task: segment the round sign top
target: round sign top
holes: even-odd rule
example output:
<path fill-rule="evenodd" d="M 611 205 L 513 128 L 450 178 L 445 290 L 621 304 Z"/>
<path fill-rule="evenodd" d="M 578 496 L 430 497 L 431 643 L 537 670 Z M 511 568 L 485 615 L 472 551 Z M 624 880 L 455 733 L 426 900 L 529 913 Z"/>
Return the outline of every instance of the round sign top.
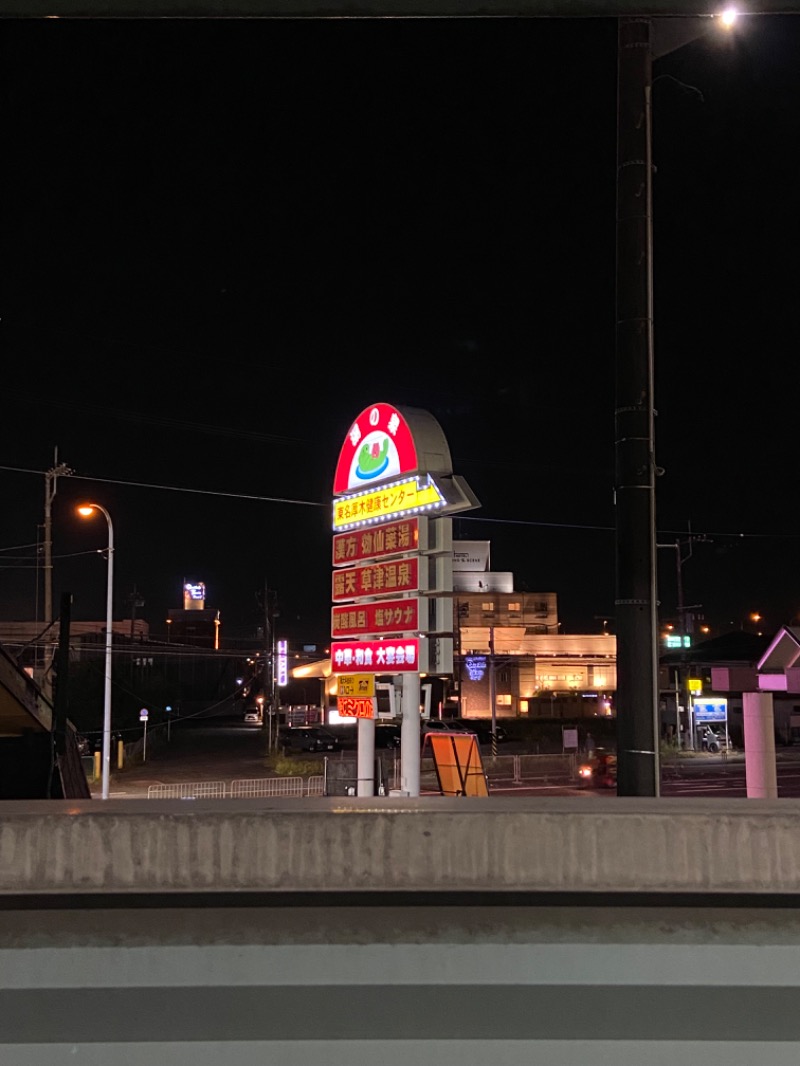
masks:
<path fill-rule="evenodd" d="M 421 472 L 451 473 L 449 447 L 439 424 L 428 412 L 411 409 L 402 410 L 385 403 L 376 403 L 363 410 L 353 422 L 341 448 L 334 479 L 334 496 L 364 490 L 384 481 Z"/>

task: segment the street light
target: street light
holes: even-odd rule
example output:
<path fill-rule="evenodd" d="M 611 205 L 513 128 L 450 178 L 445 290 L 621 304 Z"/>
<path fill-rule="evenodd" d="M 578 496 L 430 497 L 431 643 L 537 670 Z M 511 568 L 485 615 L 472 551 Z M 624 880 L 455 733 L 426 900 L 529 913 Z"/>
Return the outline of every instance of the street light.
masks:
<path fill-rule="evenodd" d="M 653 384 L 652 125 L 652 62 L 700 36 L 712 19 L 654 19 L 638 16 L 618 18 L 617 127 L 617 298 L 615 424 L 615 626 L 617 633 L 617 791 L 619 796 L 658 796 L 660 787 L 658 708 L 658 682 L 655 479 L 662 471 L 655 463 Z M 660 43 L 653 42 L 654 27 L 658 26 Z M 726 18 L 721 24 L 729 29 L 732 23 Z"/>
<path fill-rule="evenodd" d="M 77 510 L 82 517 L 91 517 L 96 512 L 103 513 L 108 527 L 107 566 L 107 599 L 106 622 L 105 664 L 104 712 L 103 721 L 101 781 L 102 785 L 102 798 L 107 799 L 109 795 L 111 732 L 111 686 L 112 652 L 113 600 L 113 527 L 110 515 L 102 505 L 95 503 L 80 505 Z"/>

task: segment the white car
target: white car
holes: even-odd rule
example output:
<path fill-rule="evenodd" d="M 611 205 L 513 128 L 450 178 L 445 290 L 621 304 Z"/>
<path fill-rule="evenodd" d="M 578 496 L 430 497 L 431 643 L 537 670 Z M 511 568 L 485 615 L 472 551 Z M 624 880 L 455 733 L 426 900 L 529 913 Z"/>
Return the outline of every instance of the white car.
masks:
<path fill-rule="evenodd" d="M 247 725 L 261 725 L 261 719 L 260 715 L 256 712 L 246 712 L 244 715 L 244 723 Z"/>

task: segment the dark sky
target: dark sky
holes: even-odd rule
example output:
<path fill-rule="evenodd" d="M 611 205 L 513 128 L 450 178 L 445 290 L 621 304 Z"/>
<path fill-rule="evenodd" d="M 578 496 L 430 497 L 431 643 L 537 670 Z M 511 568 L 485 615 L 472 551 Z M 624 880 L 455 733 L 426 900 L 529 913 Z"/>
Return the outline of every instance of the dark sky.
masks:
<path fill-rule="evenodd" d="M 256 621 L 255 592 L 266 583 L 276 590 L 282 625 L 293 640 L 326 641 L 330 606 L 330 504 L 335 461 L 351 420 L 372 401 L 425 408 L 440 420 L 458 473 L 465 475 L 483 506 L 456 522 L 456 536 L 491 541 L 493 569 L 513 571 L 518 589 L 557 592 L 565 632 L 597 632 L 614 611 L 614 477 L 616 26 L 614 19 L 389 19 L 385 20 L 8 20 L 0 22 L 3 149 L 2 321 L 3 415 L 0 431 L 0 618 L 32 618 L 38 596 L 34 549 L 44 517 L 45 471 L 63 461 L 75 474 L 59 480 L 53 511 L 55 595 L 70 591 L 76 620 L 105 616 L 104 523 L 74 518 L 74 503 L 91 495 L 106 506 L 114 519 L 116 615 L 136 585 L 155 635 L 169 607 L 180 607 L 183 578 L 204 581 L 228 637 L 248 634 Z M 744 21 L 733 37 L 706 36 L 657 61 L 654 70 L 655 379 L 658 541 L 671 545 L 691 532 L 704 535 L 682 567 L 685 603 L 698 604 L 715 631 L 741 626 L 755 609 L 774 631 L 800 611 L 797 479 L 798 228 L 796 147 L 800 133 L 800 18 L 761 15 Z M 658 551 L 663 614 L 675 614 L 676 550 Z"/>

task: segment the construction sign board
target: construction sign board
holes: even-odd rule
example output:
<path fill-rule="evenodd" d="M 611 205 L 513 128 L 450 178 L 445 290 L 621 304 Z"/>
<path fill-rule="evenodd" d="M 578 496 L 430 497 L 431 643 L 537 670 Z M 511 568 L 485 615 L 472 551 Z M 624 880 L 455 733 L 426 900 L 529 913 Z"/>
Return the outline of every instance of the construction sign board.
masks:
<path fill-rule="evenodd" d="M 447 796 L 489 796 L 488 785 L 477 739 L 473 733 L 426 733 L 424 747 L 429 746 L 433 759 L 441 794 Z"/>

